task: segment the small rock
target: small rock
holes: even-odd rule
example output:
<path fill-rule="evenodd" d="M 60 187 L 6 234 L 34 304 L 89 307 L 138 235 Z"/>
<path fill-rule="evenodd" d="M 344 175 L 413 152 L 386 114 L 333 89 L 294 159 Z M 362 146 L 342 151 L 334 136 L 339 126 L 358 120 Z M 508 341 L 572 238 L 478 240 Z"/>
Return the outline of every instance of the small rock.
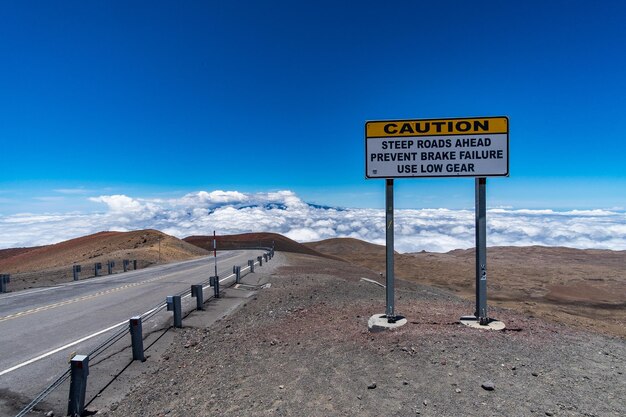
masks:
<path fill-rule="evenodd" d="M 362 398 L 360 394 L 359 396 L 358 394 L 357 399 L 361 400 Z"/>
<path fill-rule="evenodd" d="M 409 384 L 409 382 L 407 381 L 403 381 L 403 385 L 405 385 L 405 386 Z"/>
<path fill-rule="evenodd" d="M 368 388 L 366 389 L 374 389 L 378 386 L 377 385 L 376 383 L 372 383 L 366 387 Z"/>
<path fill-rule="evenodd" d="M 47 412 L 45 416 L 48 417 L 54 417 L 54 412 L 51 410 Z"/>
<path fill-rule="evenodd" d="M 511 370 L 515 370 L 518 368 L 516 366 L 512 366 L 511 369 Z"/>
<path fill-rule="evenodd" d="M 486 381 L 480 386 L 484 389 L 488 391 L 493 391 L 495 388 L 495 384 L 491 381 Z"/>
<path fill-rule="evenodd" d="M 425 399 L 424 401 L 423 399 L 423 404 L 424 406 L 428 406 L 430 403 L 431 402 L 427 399 Z"/>
<path fill-rule="evenodd" d="M 280 390 L 284 389 L 284 385 L 279 385 L 279 389 L 282 389 Z"/>
<path fill-rule="evenodd" d="M 537 377 L 539 374 L 536 372 L 532 372 L 531 375 L 535 377 Z"/>
<path fill-rule="evenodd" d="M 456 393 L 461 393 L 461 389 L 457 388 L 455 390 Z"/>
<path fill-rule="evenodd" d="M 546 416 L 553 416 L 554 414 L 553 412 L 547 411 L 545 413 Z"/>

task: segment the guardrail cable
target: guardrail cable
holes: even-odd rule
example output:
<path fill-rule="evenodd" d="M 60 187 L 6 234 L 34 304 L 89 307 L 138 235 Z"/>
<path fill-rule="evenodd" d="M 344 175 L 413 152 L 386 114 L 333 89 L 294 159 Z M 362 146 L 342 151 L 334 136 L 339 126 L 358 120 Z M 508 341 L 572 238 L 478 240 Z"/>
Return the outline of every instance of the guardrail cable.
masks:
<path fill-rule="evenodd" d="M 69 368 L 49 385 L 14 417 L 24 417 L 30 412 L 44 399 L 53 391 L 66 381 L 70 377 L 71 369 Z M 127 326 L 121 325 L 119 329 L 108 338 L 93 349 L 87 356 L 92 360 L 104 352 L 108 348 L 120 340 L 128 334 L 129 330 Z M 148 320 L 153 317 L 166 307 L 166 303 L 161 302 L 146 312 L 141 315 L 142 320 Z M 182 297 L 189 295 L 192 291 L 188 289 L 176 294 Z M 211 280 L 204 280 L 200 285 L 206 286 Z M 271 248 L 258 247 L 249 249 L 265 249 L 270 250 Z M 242 272 L 250 267 L 245 267 L 240 271 Z"/>
<path fill-rule="evenodd" d="M 92 360 L 94 359 L 109 347 L 127 335 L 129 331 L 127 327 L 123 326 L 118 330 L 106 340 L 99 345 L 86 355 Z"/>
<path fill-rule="evenodd" d="M 69 378 L 70 374 L 70 369 L 68 369 L 52 383 L 47 387 L 36 397 L 23 409 L 15 417 L 22 417 L 26 415 L 33 410 L 35 406 L 51 393 L 54 390 Z"/>

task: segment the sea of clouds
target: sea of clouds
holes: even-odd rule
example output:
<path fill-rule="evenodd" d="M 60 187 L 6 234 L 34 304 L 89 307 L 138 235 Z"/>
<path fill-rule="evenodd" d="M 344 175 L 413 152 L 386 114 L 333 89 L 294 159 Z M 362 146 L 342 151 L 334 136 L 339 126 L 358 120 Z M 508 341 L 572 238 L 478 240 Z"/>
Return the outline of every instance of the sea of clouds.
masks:
<path fill-rule="evenodd" d="M 49 244 L 105 230 L 124 231 L 151 228 L 179 237 L 211 234 L 215 229 L 219 235 L 261 231 L 280 233 L 302 243 L 336 237 L 351 237 L 379 244 L 385 243 L 385 215 L 382 209 L 335 208 L 306 203 L 293 192 L 246 193 L 219 190 L 210 192 L 201 191 L 170 199 L 156 199 L 134 198 L 124 195 L 106 195 L 90 198 L 91 202 L 103 204 L 103 211 L 90 213 L 78 212 L 47 214 L 20 214 L 0 216 L 0 248 L 31 246 Z M 626 250 L 626 212 L 617 209 L 579 210 L 565 211 L 492 208 L 488 210 L 488 246 L 518 246 L 537 245 Z M 474 246 L 474 210 L 452 210 L 451 209 L 396 209 L 395 248 L 401 252 L 433 251 L 441 252 Z"/>

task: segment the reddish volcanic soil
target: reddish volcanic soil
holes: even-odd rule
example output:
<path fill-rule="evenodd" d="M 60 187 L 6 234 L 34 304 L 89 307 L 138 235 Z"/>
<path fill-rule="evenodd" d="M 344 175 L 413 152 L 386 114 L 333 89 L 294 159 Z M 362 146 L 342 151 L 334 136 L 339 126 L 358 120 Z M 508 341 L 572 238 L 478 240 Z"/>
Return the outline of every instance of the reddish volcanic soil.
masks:
<path fill-rule="evenodd" d="M 225 235 L 219 235 L 215 238 L 218 249 L 223 250 L 251 248 L 263 247 L 264 248 L 273 248 L 277 251 L 285 252 L 300 253 L 310 255 L 337 259 L 336 257 L 328 254 L 321 253 L 295 241 L 279 234 L 273 233 L 245 233 L 247 234 Z M 210 251 L 213 250 L 213 236 L 191 236 L 183 239 L 186 242 Z"/>
<path fill-rule="evenodd" d="M 536 246 L 532 247 L 493 247 L 488 249 L 488 305 L 512 308 L 529 316 L 537 316 L 619 336 L 626 337 L 626 251 L 590 250 Z M 115 272 L 121 270 L 122 259 L 137 259 L 140 268 L 159 262 L 159 241 L 161 262 L 179 261 L 209 254 L 213 247 L 213 236 L 193 236 L 180 240 L 154 230 L 129 232 L 103 232 L 48 246 L 0 250 L 0 273 L 12 273 L 11 291 L 40 286 L 53 285 L 71 280 L 71 265 L 75 263 L 83 265 L 82 279 L 93 276 L 93 263 L 116 260 Z M 217 236 L 218 250 L 274 246 L 277 251 L 299 253 L 349 262 L 367 268 L 377 274 L 385 271 L 385 247 L 349 238 L 330 239 L 303 245 L 278 234 L 268 233 L 253 233 L 236 235 Z M 396 276 L 401 279 L 450 290 L 470 301 L 474 300 L 474 250 L 470 249 L 439 253 L 395 254 Z M 399 313 L 403 307 L 399 302 Z"/>
<path fill-rule="evenodd" d="M 30 288 L 60 284 L 72 280 L 72 264 L 78 264 L 83 267 L 79 277 L 82 279 L 94 276 L 93 266 L 97 261 L 103 264 L 102 274 L 107 274 L 106 261 L 115 261 L 114 273 L 122 270 L 122 259 L 138 260 L 138 268 L 143 268 L 152 264 L 186 260 L 208 255 L 207 251 L 176 238 L 155 230 L 142 230 L 129 232 L 102 232 L 51 245 L 33 248 L 25 248 L 0 250 L 0 272 L 12 274 L 9 290 L 14 291 Z"/>
<path fill-rule="evenodd" d="M 558 247 L 493 247 L 488 249 L 488 304 L 515 309 L 530 316 L 539 316 L 553 320 L 624 337 L 626 333 L 626 251 L 592 250 L 582 250 Z M 456 250 L 446 253 L 431 253 L 395 254 L 396 276 L 407 280 L 451 290 L 467 300 L 475 300 L 474 274 L 475 256 L 474 249 L 466 250 Z M 306 244 L 309 248 L 335 256 L 379 272 L 385 271 L 385 247 L 352 239 L 331 239 Z"/>

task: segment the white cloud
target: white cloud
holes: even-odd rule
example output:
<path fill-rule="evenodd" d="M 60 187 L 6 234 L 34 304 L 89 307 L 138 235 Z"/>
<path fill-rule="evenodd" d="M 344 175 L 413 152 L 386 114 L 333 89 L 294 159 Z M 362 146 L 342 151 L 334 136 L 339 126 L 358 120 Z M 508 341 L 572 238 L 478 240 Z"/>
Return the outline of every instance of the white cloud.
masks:
<path fill-rule="evenodd" d="M 209 192 L 202 191 L 170 199 L 135 198 L 124 195 L 104 195 L 88 199 L 103 205 L 104 213 L 86 213 L 22 214 L 0 217 L 0 248 L 49 244 L 103 230 L 126 230 L 154 228 L 179 237 L 217 232 L 223 234 L 263 231 L 281 233 L 293 239 L 304 242 L 335 237 L 352 237 L 380 244 L 385 243 L 385 217 L 383 209 L 344 209 L 323 207 L 307 204 L 291 191 L 281 191 L 269 193 L 246 193 L 217 190 Z M 503 207 L 488 209 L 488 242 L 489 246 L 528 245 L 539 245 L 626 250 L 626 212 L 614 209 L 578 210 L 560 212 L 552 210 L 519 210 Z M 395 233 L 396 249 L 402 253 L 422 250 L 443 252 L 458 248 L 474 247 L 474 212 L 470 210 L 451 210 L 443 209 L 396 210 Z"/>
<path fill-rule="evenodd" d="M 78 187 L 80 188 L 68 188 L 54 189 L 53 191 L 57 193 L 63 194 L 74 195 L 78 195 L 91 193 L 93 191 L 84 188 Z"/>

